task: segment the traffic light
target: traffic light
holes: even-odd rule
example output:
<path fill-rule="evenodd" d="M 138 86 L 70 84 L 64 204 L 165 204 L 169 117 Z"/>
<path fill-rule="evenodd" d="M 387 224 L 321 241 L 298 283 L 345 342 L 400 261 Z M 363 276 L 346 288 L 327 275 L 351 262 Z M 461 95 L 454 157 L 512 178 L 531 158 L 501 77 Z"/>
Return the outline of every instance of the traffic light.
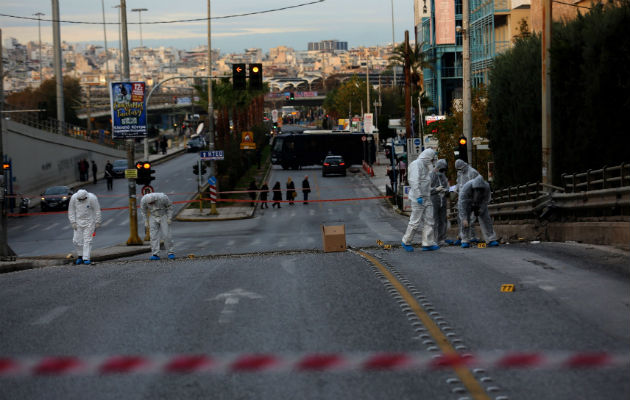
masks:
<path fill-rule="evenodd" d="M 206 165 L 202 160 L 201 165 L 201 173 L 202 175 L 206 174 L 207 170 L 207 166 Z"/>
<path fill-rule="evenodd" d="M 233 73 L 233 90 L 246 90 L 246 68 L 245 64 L 239 63 L 232 65 Z"/>
<path fill-rule="evenodd" d="M 156 179 L 151 175 L 156 171 L 151 168 L 151 163 L 147 161 L 140 161 L 136 163 L 137 175 L 136 184 L 143 185 L 150 185 L 151 181 Z"/>
<path fill-rule="evenodd" d="M 290 98 L 290 100 L 294 100 L 295 98 L 294 92 L 290 92 L 289 100 Z"/>
<path fill-rule="evenodd" d="M 263 90 L 262 68 L 262 64 L 258 63 L 249 64 L 249 81 L 251 90 Z"/>
<path fill-rule="evenodd" d="M 195 175 L 199 175 L 199 166 L 196 162 L 193 166 L 193 172 Z"/>
<path fill-rule="evenodd" d="M 458 145 L 459 159 L 464 160 L 462 161 L 468 162 L 467 145 L 467 139 L 463 136 L 459 138 Z"/>

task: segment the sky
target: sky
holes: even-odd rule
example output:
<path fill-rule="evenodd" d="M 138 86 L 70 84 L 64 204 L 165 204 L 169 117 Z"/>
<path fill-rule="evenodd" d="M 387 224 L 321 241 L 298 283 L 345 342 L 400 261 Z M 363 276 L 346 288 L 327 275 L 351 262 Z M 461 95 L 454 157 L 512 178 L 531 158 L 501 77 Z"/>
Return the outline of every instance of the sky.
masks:
<path fill-rule="evenodd" d="M 394 11 L 394 38 L 396 42 L 404 41 L 404 31 L 408 30 L 413 40 L 413 0 L 297 0 L 211 0 L 212 21 L 212 47 L 224 53 L 242 52 L 248 48 L 261 48 L 265 53 L 271 48 L 283 45 L 299 50 L 306 50 L 309 42 L 332 40 L 346 41 L 350 47 L 386 45 L 392 42 L 392 3 Z M 162 46 L 189 49 L 207 45 L 207 21 L 161 24 L 151 24 L 151 22 L 201 18 L 207 17 L 207 0 L 126 0 L 129 48 L 140 46 L 139 13 L 130 11 L 134 8 L 148 8 L 141 13 L 143 45 L 155 48 Z M 104 42 L 102 5 L 104 1 L 106 23 L 118 23 L 118 0 L 63 0 L 59 0 L 60 20 L 93 22 L 98 24 L 61 23 L 61 40 L 71 43 L 93 44 L 102 46 Z M 42 12 L 41 33 L 43 42 L 52 43 L 52 23 L 44 19 L 51 19 L 52 11 L 51 0 L 0 0 L 0 13 L 22 17 L 31 17 L 38 12 Z M 29 41 L 38 41 L 38 21 L 0 16 L 3 41 L 12 37 L 24 45 Z M 118 25 L 107 25 L 107 34 L 108 47 L 118 47 Z M 317 3 L 295 8 L 255 15 L 221 18 L 226 16 L 263 11 L 313 2 Z"/>

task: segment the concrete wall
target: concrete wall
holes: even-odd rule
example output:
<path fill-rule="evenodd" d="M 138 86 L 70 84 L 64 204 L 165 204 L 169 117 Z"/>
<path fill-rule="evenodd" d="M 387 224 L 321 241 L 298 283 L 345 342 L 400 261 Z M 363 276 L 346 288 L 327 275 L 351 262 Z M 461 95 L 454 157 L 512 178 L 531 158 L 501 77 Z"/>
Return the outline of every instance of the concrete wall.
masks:
<path fill-rule="evenodd" d="M 98 175 L 101 180 L 107 160 L 126 159 L 125 151 L 116 149 L 87 141 L 44 131 L 9 120 L 3 120 L 3 136 L 4 154 L 12 161 L 13 179 L 13 193 L 25 193 L 31 196 L 37 196 L 47 187 L 57 185 L 69 185 L 79 180 L 78 161 L 84 158 L 90 162 L 94 160 L 98 167 Z"/>

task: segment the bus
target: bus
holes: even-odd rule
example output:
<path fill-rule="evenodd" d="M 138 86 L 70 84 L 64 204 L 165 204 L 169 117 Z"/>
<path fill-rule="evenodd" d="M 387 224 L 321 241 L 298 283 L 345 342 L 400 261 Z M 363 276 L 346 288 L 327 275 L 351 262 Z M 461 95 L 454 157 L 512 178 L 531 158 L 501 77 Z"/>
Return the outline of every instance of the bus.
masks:
<path fill-rule="evenodd" d="M 371 134 L 355 132 L 340 132 L 320 130 L 316 131 L 305 130 L 301 132 L 284 133 L 276 136 L 273 141 L 271 159 L 273 165 L 280 165 L 285 169 L 291 168 L 297 169 L 303 166 L 314 165 L 321 165 L 327 154 L 342 155 L 348 165 L 360 164 L 364 161 L 371 162 L 375 160 L 375 144 Z"/>

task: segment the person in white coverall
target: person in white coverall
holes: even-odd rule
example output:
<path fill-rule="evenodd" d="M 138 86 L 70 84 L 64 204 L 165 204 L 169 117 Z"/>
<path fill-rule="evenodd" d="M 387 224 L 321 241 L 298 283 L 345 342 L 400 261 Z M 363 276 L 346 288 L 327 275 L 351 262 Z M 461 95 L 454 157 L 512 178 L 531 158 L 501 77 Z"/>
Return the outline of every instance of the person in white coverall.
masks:
<path fill-rule="evenodd" d="M 443 246 L 449 242 L 447 238 L 447 201 L 446 197 L 448 193 L 449 186 L 448 179 L 446 175 L 447 169 L 447 161 L 444 159 L 439 159 L 436 164 L 436 166 L 431 173 L 431 200 L 433 207 L 434 230 L 435 240 L 439 246 Z"/>
<path fill-rule="evenodd" d="M 145 227 L 150 228 L 150 240 L 152 253 L 151 260 L 159 260 L 160 244 L 160 240 L 163 239 L 169 259 L 175 259 L 171 237 L 170 226 L 173 214 L 173 208 L 171 200 L 163 193 L 150 193 L 143 196 L 141 202 L 141 212 L 145 222 Z"/>
<path fill-rule="evenodd" d="M 413 251 L 411 244 L 415 232 L 422 224 L 422 251 L 430 251 L 439 249 L 435 241 L 433 230 L 434 221 L 433 218 L 433 207 L 430 196 L 431 192 L 431 178 L 430 174 L 433 169 L 437 160 L 436 152 L 432 149 L 426 149 L 421 153 L 419 157 L 408 166 L 407 171 L 407 177 L 410 187 L 408 195 L 411 205 L 411 213 L 407 229 L 402 239 L 402 247 L 407 251 Z"/>
<path fill-rule="evenodd" d="M 69 202 L 68 217 L 74 231 L 73 240 L 77 257 L 75 264 L 90 264 L 91 246 L 94 232 L 96 228 L 100 227 L 101 219 L 101 212 L 99 203 L 97 197 L 83 189 L 79 189 L 71 198 Z"/>
<path fill-rule="evenodd" d="M 478 171 L 461 159 L 455 161 L 455 167 L 457 171 L 456 186 L 456 191 L 459 197 L 461 190 L 467 182 L 480 175 Z M 463 226 L 463 217 L 458 211 L 459 235 L 459 240 L 454 244 L 457 245 L 461 244 L 463 237 L 467 237 L 472 240 L 475 236 L 472 226 L 475 220 L 475 215 L 465 217 L 471 222 L 467 227 Z"/>
<path fill-rule="evenodd" d="M 499 245 L 493 227 L 492 221 L 489 215 L 488 207 L 491 197 L 490 185 L 480 175 L 465 184 L 461 189 L 458 201 L 458 214 L 469 217 L 462 220 L 463 227 L 469 227 L 473 222 L 473 215 L 478 218 L 482 233 L 488 246 L 494 247 Z M 461 247 L 466 248 L 470 246 L 471 236 L 463 236 L 462 239 Z"/>

